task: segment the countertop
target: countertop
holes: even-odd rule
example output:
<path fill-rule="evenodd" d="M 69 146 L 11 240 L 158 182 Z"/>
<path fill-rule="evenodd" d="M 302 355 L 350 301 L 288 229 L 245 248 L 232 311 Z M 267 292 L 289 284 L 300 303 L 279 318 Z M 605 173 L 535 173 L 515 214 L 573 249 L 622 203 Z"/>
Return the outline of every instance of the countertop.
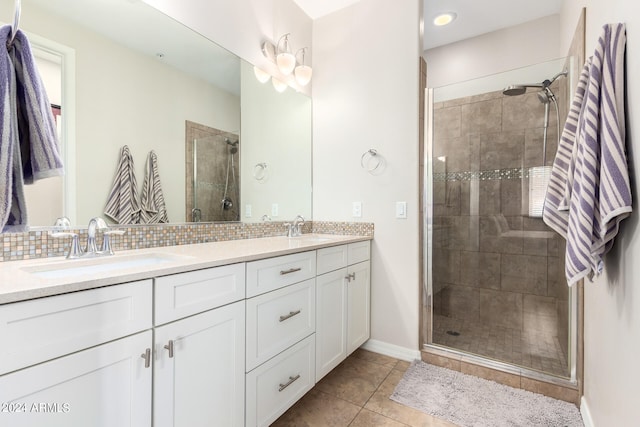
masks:
<path fill-rule="evenodd" d="M 67 260 L 61 257 L 19 261 L 0 262 L 0 304 L 4 304 L 134 281 L 195 270 L 267 258 L 355 242 L 371 240 L 369 236 L 355 236 L 316 234 L 306 234 L 299 237 L 272 237 L 226 241 L 123 251 L 119 251 L 113 256 Z"/>

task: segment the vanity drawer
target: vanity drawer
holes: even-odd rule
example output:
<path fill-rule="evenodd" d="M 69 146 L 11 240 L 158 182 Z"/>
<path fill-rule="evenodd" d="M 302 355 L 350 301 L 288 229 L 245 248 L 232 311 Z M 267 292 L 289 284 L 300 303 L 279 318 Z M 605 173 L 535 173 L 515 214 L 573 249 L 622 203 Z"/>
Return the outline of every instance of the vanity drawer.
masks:
<path fill-rule="evenodd" d="M 155 279 L 155 314 L 154 325 L 160 325 L 243 299 L 245 295 L 245 267 L 244 263 L 230 265 L 159 277 Z"/>
<path fill-rule="evenodd" d="M 152 324 L 152 280 L 142 281 L 14 303 L 0 306 L 0 335 L 4 343 L 0 348 L 0 375 L 13 371 L 151 328 Z"/>
<path fill-rule="evenodd" d="M 370 259 L 370 241 L 364 241 L 360 242 L 348 244 L 348 264 L 351 265 L 366 261 Z"/>
<path fill-rule="evenodd" d="M 247 325 L 246 336 L 246 370 L 249 371 L 315 331 L 315 278 L 296 284 L 246 300 Z"/>
<path fill-rule="evenodd" d="M 316 256 L 315 251 L 308 251 L 294 254 L 260 260 L 247 263 L 247 298 L 280 288 L 285 286 L 312 278 L 316 275 Z"/>
<path fill-rule="evenodd" d="M 274 421 L 315 385 L 315 337 L 312 335 L 247 374 L 246 379 L 246 426 L 267 426 Z"/>
<path fill-rule="evenodd" d="M 319 275 L 346 267 L 348 262 L 348 256 L 347 258 L 348 250 L 347 245 L 341 245 L 332 247 L 324 248 L 317 250 L 317 274 Z"/>

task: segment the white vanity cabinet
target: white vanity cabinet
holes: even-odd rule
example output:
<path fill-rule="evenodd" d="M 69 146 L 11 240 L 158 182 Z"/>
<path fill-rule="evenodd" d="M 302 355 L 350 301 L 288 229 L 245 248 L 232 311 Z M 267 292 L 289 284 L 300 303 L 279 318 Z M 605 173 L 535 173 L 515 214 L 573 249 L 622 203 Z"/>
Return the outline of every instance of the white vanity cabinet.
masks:
<path fill-rule="evenodd" d="M 315 346 L 316 304 L 315 297 L 316 251 L 307 252 L 271 258 L 247 263 L 247 293 L 249 297 L 246 302 L 247 315 L 246 396 L 246 426 L 268 426 L 315 385 Z"/>
<path fill-rule="evenodd" d="M 151 322 L 152 280 L 137 282 L 33 300 L 0 306 L 0 334 L 5 342 L 0 351 L 2 373 L 13 371 L 0 377 L 0 425 L 15 426 L 136 426 L 151 426 L 152 343 Z"/>
<path fill-rule="evenodd" d="M 322 378 L 369 338 L 370 330 L 370 243 L 367 241 L 320 249 L 317 251 L 316 306 L 317 313 L 316 334 L 316 382 Z"/>
<path fill-rule="evenodd" d="M 155 278 L 154 378 L 153 394 L 155 427 L 244 426 L 245 326 L 245 266 L 243 263 Z"/>

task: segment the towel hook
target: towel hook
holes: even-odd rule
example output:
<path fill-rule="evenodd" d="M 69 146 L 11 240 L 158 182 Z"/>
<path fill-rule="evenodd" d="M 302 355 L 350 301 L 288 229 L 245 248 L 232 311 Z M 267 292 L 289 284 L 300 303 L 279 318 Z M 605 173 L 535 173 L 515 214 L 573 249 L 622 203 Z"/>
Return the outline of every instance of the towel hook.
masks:
<path fill-rule="evenodd" d="M 15 0 L 14 11 L 14 19 L 9 40 L 7 42 L 7 49 L 11 46 L 14 40 L 19 27 L 20 18 L 21 14 L 21 0 Z"/>

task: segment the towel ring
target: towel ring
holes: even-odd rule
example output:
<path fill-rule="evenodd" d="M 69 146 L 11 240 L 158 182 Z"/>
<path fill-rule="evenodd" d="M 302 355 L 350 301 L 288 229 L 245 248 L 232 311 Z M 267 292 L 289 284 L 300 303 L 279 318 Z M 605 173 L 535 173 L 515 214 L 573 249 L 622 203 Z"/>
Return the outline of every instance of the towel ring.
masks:
<path fill-rule="evenodd" d="M 266 177 L 267 173 L 267 164 L 263 162 L 262 162 L 255 165 L 253 171 L 253 176 L 256 180 L 260 181 L 262 180 Z"/>
<path fill-rule="evenodd" d="M 362 154 L 361 159 L 361 167 L 366 170 L 370 173 L 374 171 L 379 168 L 382 163 L 382 159 L 378 155 L 377 151 L 374 149 L 370 149 Z"/>

